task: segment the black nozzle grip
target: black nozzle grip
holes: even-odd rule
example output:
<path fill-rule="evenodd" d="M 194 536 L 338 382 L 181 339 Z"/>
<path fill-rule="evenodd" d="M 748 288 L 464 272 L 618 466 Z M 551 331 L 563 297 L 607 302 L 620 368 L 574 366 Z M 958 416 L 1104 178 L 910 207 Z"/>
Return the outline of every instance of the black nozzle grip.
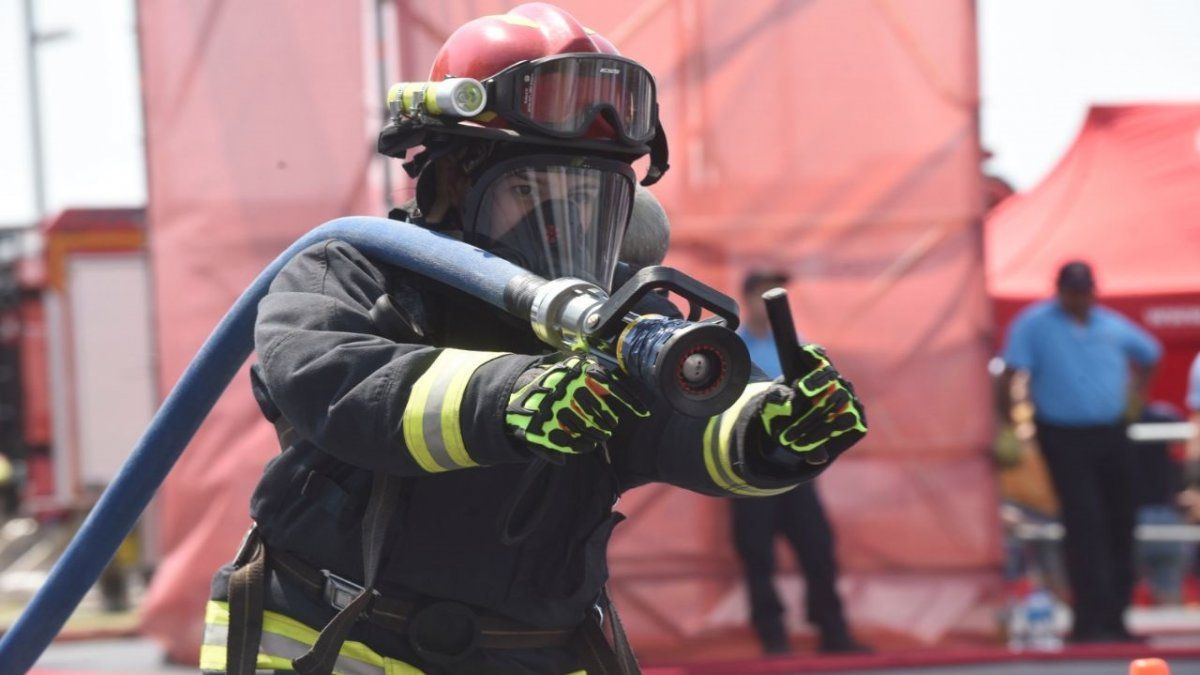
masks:
<path fill-rule="evenodd" d="M 803 375 L 818 365 L 816 359 L 802 349 L 797 337 L 793 319 L 785 289 L 776 287 L 767 291 L 762 295 L 785 382 L 791 386 Z M 806 462 L 813 465 L 825 464 L 829 459 L 828 454 L 823 448 L 818 448 L 804 454 Z"/>

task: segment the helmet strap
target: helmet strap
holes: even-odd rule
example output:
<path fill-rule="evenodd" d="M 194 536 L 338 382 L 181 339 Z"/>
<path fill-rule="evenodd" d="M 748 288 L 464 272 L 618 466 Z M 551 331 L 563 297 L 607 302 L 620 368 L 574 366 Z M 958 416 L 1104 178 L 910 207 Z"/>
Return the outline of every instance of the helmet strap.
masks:
<path fill-rule="evenodd" d="M 641 185 L 647 187 L 658 182 L 669 168 L 669 151 L 665 132 L 660 121 L 656 126 L 655 137 L 649 142 L 650 154 L 650 164 L 645 177 L 641 180 Z"/>

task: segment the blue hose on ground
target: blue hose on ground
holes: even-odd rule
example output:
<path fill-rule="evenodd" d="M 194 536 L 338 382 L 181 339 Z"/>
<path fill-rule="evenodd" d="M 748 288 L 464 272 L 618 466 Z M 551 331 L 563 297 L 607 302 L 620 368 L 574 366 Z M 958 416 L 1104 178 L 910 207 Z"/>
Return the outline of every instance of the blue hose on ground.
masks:
<path fill-rule="evenodd" d="M 528 276 L 526 271 L 487 252 L 409 224 L 373 217 L 348 217 L 331 221 L 304 235 L 268 266 L 244 292 L 214 330 L 164 402 L 117 475 L 97 503 L 43 585 L 11 629 L 0 640 L 0 675 L 27 672 L 58 632 L 110 560 L 204 419 L 253 349 L 253 331 L 257 306 L 276 274 L 295 254 L 320 241 L 335 239 L 349 243 L 370 258 L 410 270 L 470 294 L 505 310 L 504 287 L 516 276 Z"/>

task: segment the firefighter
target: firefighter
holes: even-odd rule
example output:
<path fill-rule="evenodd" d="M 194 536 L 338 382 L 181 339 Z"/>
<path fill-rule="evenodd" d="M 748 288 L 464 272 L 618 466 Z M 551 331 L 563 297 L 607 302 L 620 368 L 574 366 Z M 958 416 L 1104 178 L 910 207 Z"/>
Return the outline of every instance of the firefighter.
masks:
<path fill-rule="evenodd" d="M 784 492 L 826 468 L 804 460 L 817 447 L 834 459 L 867 432 L 862 407 L 823 353 L 811 347 L 812 371 L 796 382 L 754 382 L 727 411 L 708 420 L 681 416 L 656 396 L 588 356 L 552 354 L 528 326 L 462 292 L 369 259 L 342 241 L 312 245 L 286 265 L 259 306 L 251 382 L 257 402 L 278 431 L 282 452 L 268 464 L 251 500 L 252 528 L 234 560 L 214 577 L 200 662 L 203 672 L 298 671 L 304 673 L 631 673 L 638 667 L 605 592 L 607 542 L 623 516 L 612 509 L 621 492 L 654 480 L 711 495 L 752 497 Z M 631 162 L 649 153 L 648 183 L 666 171 L 666 147 L 650 73 L 559 8 L 536 2 L 468 22 L 452 34 L 437 55 L 429 79 L 474 78 L 488 87 L 488 109 L 468 120 L 405 117 L 381 134 L 381 151 L 396 156 L 422 145 L 405 167 L 417 178 L 416 199 L 393 215 L 464 239 L 548 278 L 571 276 L 610 287 L 636 187 Z M 637 311 L 679 316 L 662 296 L 650 294 Z"/>

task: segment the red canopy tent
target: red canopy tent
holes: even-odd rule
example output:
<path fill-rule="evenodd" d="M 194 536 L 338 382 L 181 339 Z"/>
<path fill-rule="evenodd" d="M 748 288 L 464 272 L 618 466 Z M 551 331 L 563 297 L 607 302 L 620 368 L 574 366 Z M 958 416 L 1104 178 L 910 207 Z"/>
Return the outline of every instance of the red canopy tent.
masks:
<path fill-rule="evenodd" d="M 1153 332 L 1165 344 L 1166 354 L 1152 395 L 1177 404 L 1182 403 L 1188 365 L 1200 348 L 1200 104 L 1093 106 L 1075 143 L 1048 177 L 1033 189 L 1004 201 L 989 217 L 986 224 L 986 252 L 988 288 L 995 301 L 998 323 L 1003 328 L 1025 304 L 1050 294 L 1058 266 L 1070 259 L 1086 259 L 1095 267 L 1101 300 Z"/>

